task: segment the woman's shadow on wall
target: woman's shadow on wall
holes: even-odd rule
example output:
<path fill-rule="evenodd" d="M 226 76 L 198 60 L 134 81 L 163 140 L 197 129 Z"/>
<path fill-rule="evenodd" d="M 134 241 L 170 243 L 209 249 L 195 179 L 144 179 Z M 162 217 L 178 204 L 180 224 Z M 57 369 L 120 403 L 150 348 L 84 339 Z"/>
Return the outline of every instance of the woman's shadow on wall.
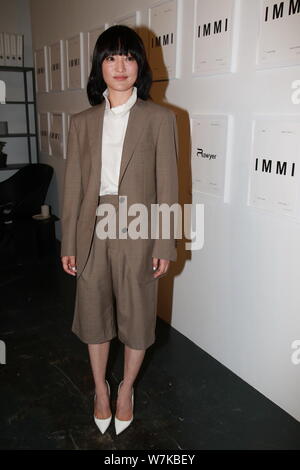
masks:
<path fill-rule="evenodd" d="M 182 236 L 176 240 L 177 250 L 177 261 L 170 263 L 168 274 L 159 280 L 159 286 L 157 314 L 167 325 L 171 323 L 173 305 L 174 285 L 175 277 L 182 273 L 185 265 L 186 260 L 191 260 L 191 250 L 186 248 L 186 244 L 190 244 L 191 223 L 189 215 L 184 210 L 185 204 L 192 205 L 191 150 L 190 121 L 188 111 L 166 100 L 166 91 L 171 81 L 178 78 L 168 78 L 168 70 L 165 64 L 163 54 L 162 38 L 157 38 L 154 32 L 147 28 L 143 27 L 138 29 L 138 33 L 143 39 L 146 47 L 148 43 L 148 58 L 153 74 L 153 82 L 150 94 L 153 101 L 174 111 L 176 115 L 178 134 L 178 168 L 179 190 L 179 201 L 182 216 L 179 224 L 181 227 Z M 156 344 L 167 341 L 165 334 L 163 338 L 158 335 Z M 153 65 L 150 61 L 151 56 L 155 58 L 155 62 Z M 151 48 L 155 48 L 154 54 L 149 54 Z M 170 332 L 170 328 L 166 328 L 166 336 Z"/>

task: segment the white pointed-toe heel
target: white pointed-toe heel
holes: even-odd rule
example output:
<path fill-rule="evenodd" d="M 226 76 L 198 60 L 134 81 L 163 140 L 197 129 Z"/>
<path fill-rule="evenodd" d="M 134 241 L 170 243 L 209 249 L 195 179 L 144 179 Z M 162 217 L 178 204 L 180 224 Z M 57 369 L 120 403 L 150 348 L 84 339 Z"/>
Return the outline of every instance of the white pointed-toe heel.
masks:
<path fill-rule="evenodd" d="M 94 420 L 97 426 L 103 435 L 105 431 L 106 431 L 110 424 L 112 417 L 112 415 L 109 417 L 105 419 L 101 419 L 97 418 L 96 417 L 94 414 Z M 109 398 L 110 396 L 110 387 L 108 382 L 106 379 L 106 385 L 107 383 Z M 94 396 L 94 401 L 96 398 L 96 393 Z"/>
<path fill-rule="evenodd" d="M 134 390 L 132 386 L 132 394 L 131 398 L 132 402 L 132 418 L 129 420 L 119 420 L 115 415 L 115 427 L 116 433 L 117 435 L 121 433 L 123 431 L 130 425 L 133 420 L 134 416 L 133 417 L 134 398 Z M 119 394 L 120 386 L 122 385 L 123 381 L 123 380 L 119 383 L 118 392 Z"/>

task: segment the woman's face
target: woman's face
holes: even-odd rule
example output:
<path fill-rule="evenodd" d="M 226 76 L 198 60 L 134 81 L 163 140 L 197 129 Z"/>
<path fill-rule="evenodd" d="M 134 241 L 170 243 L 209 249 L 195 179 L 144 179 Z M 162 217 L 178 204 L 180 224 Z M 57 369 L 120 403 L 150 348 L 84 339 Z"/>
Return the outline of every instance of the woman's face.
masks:
<path fill-rule="evenodd" d="M 138 65 L 136 61 L 133 56 L 129 55 L 112 55 L 105 58 L 102 63 L 102 70 L 103 78 L 108 88 L 117 91 L 126 91 L 133 87 L 138 75 Z"/>

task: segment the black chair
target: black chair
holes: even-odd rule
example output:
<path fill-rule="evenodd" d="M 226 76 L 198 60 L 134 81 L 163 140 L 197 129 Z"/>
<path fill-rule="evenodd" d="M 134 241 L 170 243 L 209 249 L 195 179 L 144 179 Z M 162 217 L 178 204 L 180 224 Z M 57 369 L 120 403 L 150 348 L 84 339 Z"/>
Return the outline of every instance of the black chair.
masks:
<path fill-rule="evenodd" d="M 53 174 L 53 169 L 50 165 L 39 163 L 34 164 L 30 164 L 22 168 L 6 180 L 0 183 L 0 265 L 17 263 L 21 264 L 35 254 L 34 226 L 32 222 L 32 215 L 37 214 L 41 212 L 41 207 L 44 203 Z"/>

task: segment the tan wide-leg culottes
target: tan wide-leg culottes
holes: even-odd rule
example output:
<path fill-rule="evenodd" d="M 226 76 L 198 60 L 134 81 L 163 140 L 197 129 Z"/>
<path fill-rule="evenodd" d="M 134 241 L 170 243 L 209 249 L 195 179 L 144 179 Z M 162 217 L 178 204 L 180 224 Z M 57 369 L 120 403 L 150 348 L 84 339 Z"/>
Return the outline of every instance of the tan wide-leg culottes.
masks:
<path fill-rule="evenodd" d="M 121 342 L 133 349 L 146 349 L 154 343 L 155 335 L 158 286 L 158 279 L 151 281 L 150 272 L 152 277 L 152 258 L 142 261 L 147 264 L 146 271 L 150 282 L 142 282 L 132 269 L 132 259 L 129 259 L 123 240 L 110 238 L 100 239 L 96 233 L 96 226 L 103 216 L 97 216 L 91 247 L 87 262 L 82 273 L 76 281 L 76 291 L 75 306 L 72 330 L 84 343 L 95 344 L 106 342 L 117 336 Z M 103 203 L 110 203 L 114 205 L 118 219 L 119 195 L 104 195 L 99 197 L 99 206 Z"/>

